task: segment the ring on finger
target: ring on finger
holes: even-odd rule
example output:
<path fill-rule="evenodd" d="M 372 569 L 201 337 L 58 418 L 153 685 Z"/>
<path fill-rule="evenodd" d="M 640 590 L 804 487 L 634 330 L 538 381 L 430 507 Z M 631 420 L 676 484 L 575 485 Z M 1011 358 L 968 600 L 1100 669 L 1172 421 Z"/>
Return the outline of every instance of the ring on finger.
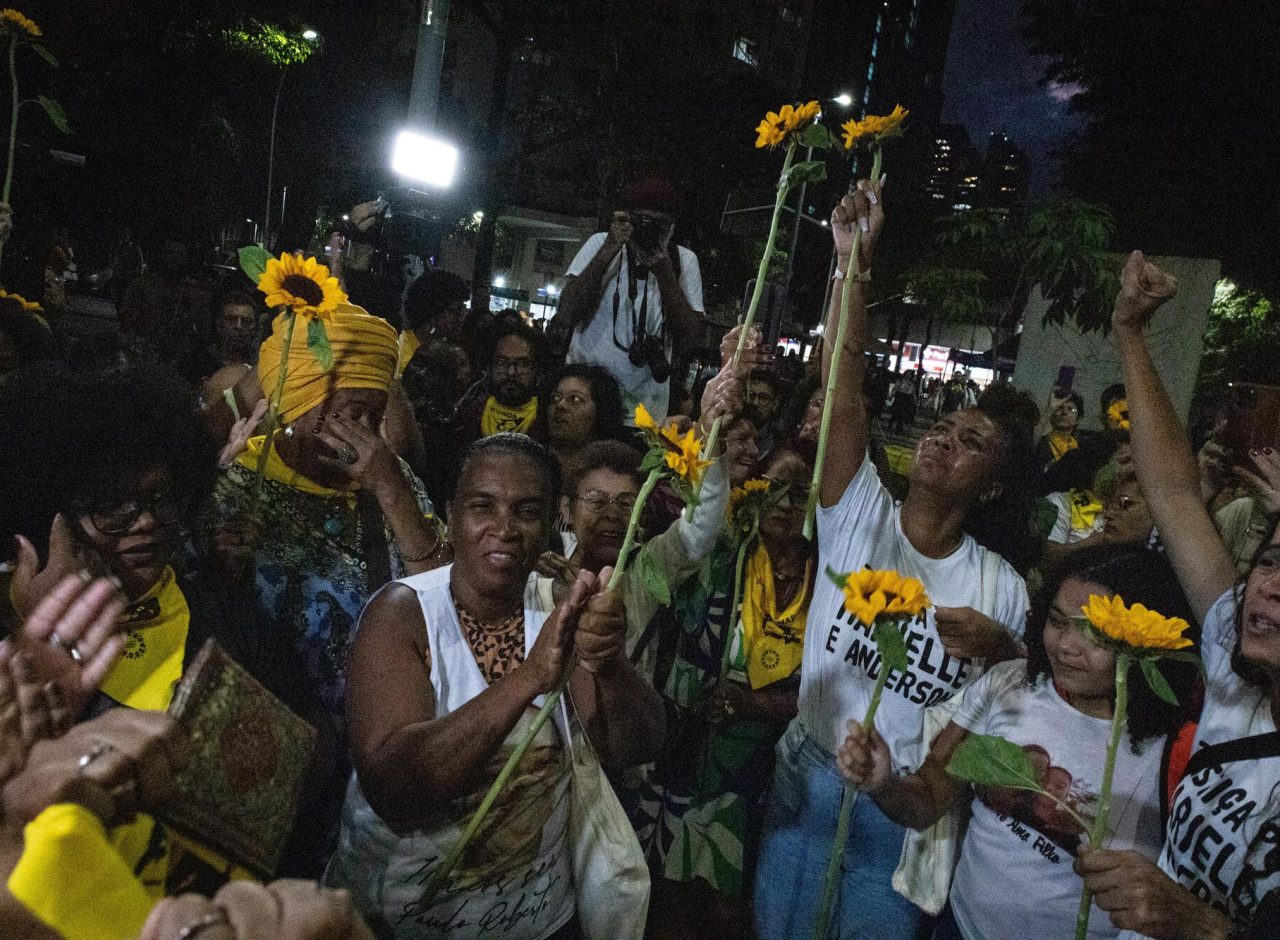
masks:
<path fill-rule="evenodd" d="M 229 926 L 230 922 L 227 913 L 221 907 L 216 907 L 211 911 L 205 914 L 198 920 L 180 929 L 175 940 L 187 940 L 212 927 L 219 926 Z"/>
<path fill-rule="evenodd" d="M 82 774 L 92 763 L 111 751 L 115 750 L 115 746 L 103 741 L 99 740 L 93 742 L 90 750 L 79 758 L 77 765 L 78 772 Z"/>
<path fill-rule="evenodd" d="M 344 464 L 353 465 L 357 463 L 358 459 L 358 455 L 354 448 L 349 445 L 344 445 L 338 449 L 338 457 Z"/>
<path fill-rule="evenodd" d="M 55 632 L 50 635 L 48 643 L 52 646 L 67 651 L 73 661 L 79 663 L 83 661 L 83 656 L 77 645 L 73 640 L 69 642 L 63 639 L 58 633 Z"/>

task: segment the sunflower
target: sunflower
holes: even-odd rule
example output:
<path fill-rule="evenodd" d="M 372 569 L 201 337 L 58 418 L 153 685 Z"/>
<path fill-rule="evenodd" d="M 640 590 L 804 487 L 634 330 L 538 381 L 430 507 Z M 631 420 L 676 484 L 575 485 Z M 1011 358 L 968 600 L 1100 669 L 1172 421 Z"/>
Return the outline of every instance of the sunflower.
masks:
<path fill-rule="evenodd" d="M 700 482 L 703 472 L 713 461 L 701 459 L 702 443 L 695 431 L 691 428 L 681 437 L 677 436 L 672 425 L 662 428 L 662 435 L 671 445 L 666 451 L 664 458 L 667 465 L 679 478 L 696 488 Z"/>
<path fill-rule="evenodd" d="M 635 423 L 636 427 L 643 430 L 656 431 L 657 427 L 655 420 L 651 415 L 643 404 L 637 404 L 635 411 Z"/>
<path fill-rule="evenodd" d="M 1107 412 L 1108 422 L 1112 430 L 1123 431 L 1131 431 L 1131 424 L 1127 399 L 1119 399 L 1110 406 Z"/>
<path fill-rule="evenodd" d="M 731 515 L 736 506 L 756 493 L 767 493 L 770 487 L 769 481 L 762 479 L 751 479 L 744 482 L 742 486 L 732 488 L 730 493 L 729 506 Z"/>
<path fill-rule="evenodd" d="M 7 299 L 17 302 L 23 310 L 30 312 L 41 312 L 43 309 L 40 303 L 27 300 L 19 294 L 10 292 L 0 289 L 0 299 Z"/>
<path fill-rule="evenodd" d="M 909 620 L 919 616 L 931 603 L 922 583 L 918 579 L 904 577 L 893 570 L 878 570 L 864 569 L 834 579 L 844 593 L 844 608 L 869 628 L 879 619 Z"/>
<path fill-rule="evenodd" d="M 851 149 L 864 140 L 869 138 L 871 143 L 877 144 L 884 140 L 901 134 L 903 129 L 902 125 L 909 112 L 900 105 L 895 105 L 894 110 L 888 115 L 881 116 L 867 115 L 862 121 L 852 120 L 846 121 L 842 126 L 844 133 L 844 149 Z"/>
<path fill-rule="evenodd" d="M 757 149 L 768 147 L 772 148 L 778 146 L 786 139 L 787 131 L 783 124 L 783 117 L 777 113 L 770 111 L 756 128 L 757 137 L 755 145 Z"/>
<path fill-rule="evenodd" d="M 785 143 L 791 134 L 805 127 L 820 115 L 820 105 L 818 101 L 811 101 L 804 104 L 785 104 L 776 112 L 770 111 L 756 128 L 757 138 L 755 148 L 775 147 Z"/>
<path fill-rule="evenodd" d="M 330 276 L 328 268 L 318 263 L 314 257 L 303 259 L 284 252 L 279 259 L 269 259 L 265 270 L 257 285 L 266 296 L 267 305 L 273 307 L 289 307 L 297 314 L 314 316 L 324 320 L 341 304 L 347 302 L 347 297 L 339 285 L 337 278 Z"/>
<path fill-rule="evenodd" d="M 1178 617 L 1168 618 L 1137 603 L 1128 608 L 1119 595 L 1108 598 L 1093 595 L 1082 609 L 1085 619 L 1103 639 L 1123 644 L 1133 650 L 1179 650 L 1192 646 L 1191 639 L 1183 635 L 1189 626 L 1187 621 Z"/>
<path fill-rule="evenodd" d="M 11 8 L 2 8 L 0 12 L 0 26 L 14 33 L 24 32 L 28 38 L 34 39 L 42 37 L 42 31 L 36 23 L 18 11 Z"/>

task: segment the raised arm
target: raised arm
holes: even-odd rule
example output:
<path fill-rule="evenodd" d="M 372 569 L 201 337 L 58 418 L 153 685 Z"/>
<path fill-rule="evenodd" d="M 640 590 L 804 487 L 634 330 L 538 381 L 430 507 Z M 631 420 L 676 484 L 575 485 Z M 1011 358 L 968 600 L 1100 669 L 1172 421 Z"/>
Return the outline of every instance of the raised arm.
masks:
<path fill-rule="evenodd" d="M 599 305 L 605 273 L 629 239 L 632 231 L 632 226 L 626 212 L 615 212 L 608 233 L 595 255 L 580 274 L 570 276 L 562 289 L 557 313 L 550 328 L 560 330 L 572 330 L 590 323 Z"/>
<path fill-rule="evenodd" d="M 1194 453 L 1150 354 L 1144 331 L 1158 307 L 1176 293 L 1177 282 L 1135 251 L 1127 258 L 1112 316 L 1113 335 L 1120 354 L 1131 419 L 1131 443 L 1137 478 L 1176 573 L 1198 619 L 1202 622 L 1207 610 L 1235 581 L 1232 561 L 1201 498 L 1199 471 Z"/>
<path fill-rule="evenodd" d="M 863 401 L 864 360 L 868 283 L 849 276 L 855 226 L 861 228 L 860 269 L 864 278 L 869 275 L 876 242 L 884 222 L 883 202 L 880 198 L 884 180 L 873 191 L 869 182 L 862 180 L 855 194 L 846 195 L 832 213 L 831 225 L 837 258 L 836 273 L 824 330 L 822 369 L 824 387 L 828 387 L 844 292 L 849 291 L 848 323 L 831 403 L 830 429 L 823 466 L 820 499 L 821 506 L 831 506 L 838 502 L 864 460 L 868 442 L 868 425 Z"/>

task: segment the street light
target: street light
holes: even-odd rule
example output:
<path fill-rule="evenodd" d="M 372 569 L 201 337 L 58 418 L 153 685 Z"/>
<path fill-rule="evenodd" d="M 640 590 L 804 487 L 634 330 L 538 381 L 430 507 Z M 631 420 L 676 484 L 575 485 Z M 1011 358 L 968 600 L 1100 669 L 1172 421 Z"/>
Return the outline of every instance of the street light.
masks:
<path fill-rule="evenodd" d="M 403 130 L 397 136 L 392 155 L 392 171 L 403 177 L 437 188 L 444 189 L 452 185 L 456 171 L 459 154 L 457 148 L 442 139 L 425 135 L 412 130 Z"/>
<path fill-rule="evenodd" d="M 837 105 L 847 108 L 853 103 L 853 97 L 847 92 L 843 92 L 831 99 Z"/>
<path fill-rule="evenodd" d="M 318 33 L 313 29 L 307 28 L 302 33 L 302 38 L 309 42 L 315 42 L 318 38 Z"/>

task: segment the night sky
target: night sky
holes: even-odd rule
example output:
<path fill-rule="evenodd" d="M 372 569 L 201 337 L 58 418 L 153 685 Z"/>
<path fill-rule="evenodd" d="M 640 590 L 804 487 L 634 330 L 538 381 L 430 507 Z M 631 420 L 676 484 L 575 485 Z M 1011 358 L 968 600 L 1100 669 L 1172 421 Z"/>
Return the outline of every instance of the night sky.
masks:
<path fill-rule="evenodd" d="M 1059 170 L 1051 154 L 1078 125 L 1079 119 L 1067 113 L 1068 90 L 1042 87 L 1039 83 L 1043 70 L 1043 60 L 1030 54 L 1021 31 L 1020 0 L 957 0 L 945 74 L 943 121 L 965 125 L 979 151 L 984 153 L 989 133 L 1002 130 L 1029 154 L 1032 169 L 1031 190 L 1038 194 L 1055 187 Z"/>

